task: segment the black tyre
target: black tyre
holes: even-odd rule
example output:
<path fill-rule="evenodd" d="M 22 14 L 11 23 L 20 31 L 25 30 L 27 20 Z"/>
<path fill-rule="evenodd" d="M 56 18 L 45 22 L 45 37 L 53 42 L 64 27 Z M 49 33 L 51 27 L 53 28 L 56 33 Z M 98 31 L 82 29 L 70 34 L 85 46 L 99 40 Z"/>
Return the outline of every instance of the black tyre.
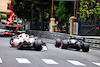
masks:
<path fill-rule="evenodd" d="M 84 43 L 82 48 L 83 52 L 88 52 L 89 50 L 89 44 L 88 43 Z"/>
<path fill-rule="evenodd" d="M 60 47 L 61 45 L 61 39 L 57 39 L 55 45 L 55 47 Z"/>
<path fill-rule="evenodd" d="M 35 40 L 34 45 L 34 47 L 36 51 L 40 51 L 42 48 L 42 41 L 40 40 Z"/>
<path fill-rule="evenodd" d="M 10 44 L 13 48 L 14 47 L 13 40 L 13 38 L 11 38 L 10 40 Z"/>
<path fill-rule="evenodd" d="M 62 43 L 62 47 L 60 48 L 64 49 L 67 49 L 68 47 L 68 40 L 63 40 Z"/>
<path fill-rule="evenodd" d="M 24 47 L 21 45 L 23 45 L 22 41 L 21 44 L 20 42 L 17 48 L 20 50 Z"/>

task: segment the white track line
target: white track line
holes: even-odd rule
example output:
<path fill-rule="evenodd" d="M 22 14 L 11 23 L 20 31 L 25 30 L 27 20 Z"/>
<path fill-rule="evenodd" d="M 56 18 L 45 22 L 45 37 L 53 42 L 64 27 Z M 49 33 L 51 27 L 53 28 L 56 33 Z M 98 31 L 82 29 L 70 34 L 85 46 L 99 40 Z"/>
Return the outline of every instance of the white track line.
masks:
<path fill-rule="evenodd" d="M 0 59 L 0 63 L 3 63 L 1 57 Z"/>
<path fill-rule="evenodd" d="M 46 46 L 42 46 L 42 51 L 47 50 L 47 47 Z"/>
<path fill-rule="evenodd" d="M 100 66 L 100 63 L 95 62 L 91 62 L 94 64 L 98 66 Z"/>
<path fill-rule="evenodd" d="M 43 61 L 47 64 L 58 64 L 58 63 L 51 59 L 42 59 L 42 61 Z"/>
<path fill-rule="evenodd" d="M 72 60 L 67 60 L 68 62 L 73 64 L 74 65 L 85 66 L 86 66 L 86 65 L 78 61 Z"/>
<path fill-rule="evenodd" d="M 15 59 L 19 62 L 17 63 L 31 63 L 28 59 L 24 58 L 17 58 Z"/>

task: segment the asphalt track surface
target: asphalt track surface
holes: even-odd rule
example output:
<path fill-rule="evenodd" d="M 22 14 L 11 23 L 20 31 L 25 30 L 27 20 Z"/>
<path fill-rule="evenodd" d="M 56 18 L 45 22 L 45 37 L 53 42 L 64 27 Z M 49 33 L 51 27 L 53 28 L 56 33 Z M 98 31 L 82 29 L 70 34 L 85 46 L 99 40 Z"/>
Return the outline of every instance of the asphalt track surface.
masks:
<path fill-rule="evenodd" d="M 64 49 L 66 50 L 59 48 L 55 48 L 54 43 L 55 45 L 55 41 L 50 39 L 42 38 L 41 39 L 47 44 L 48 50 L 44 51 L 36 51 L 33 49 L 29 49 L 19 50 L 16 48 L 12 48 L 9 43 L 10 37 L 0 37 L 0 67 L 100 67 L 100 49 L 97 49 L 93 48 L 89 50 L 91 51 L 87 52 L 77 51 L 74 49 L 66 49 L 68 50 Z"/>

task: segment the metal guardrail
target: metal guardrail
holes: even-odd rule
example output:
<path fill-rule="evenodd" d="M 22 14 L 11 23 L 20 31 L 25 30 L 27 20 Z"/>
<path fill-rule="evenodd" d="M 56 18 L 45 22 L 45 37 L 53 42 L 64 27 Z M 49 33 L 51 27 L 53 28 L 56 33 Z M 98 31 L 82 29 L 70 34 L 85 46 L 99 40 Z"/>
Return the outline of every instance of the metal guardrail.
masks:
<path fill-rule="evenodd" d="M 100 48 L 100 39 L 94 38 L 86 38 L 85 42 L 90 43 L 90 46 L 93 47 Z"/>

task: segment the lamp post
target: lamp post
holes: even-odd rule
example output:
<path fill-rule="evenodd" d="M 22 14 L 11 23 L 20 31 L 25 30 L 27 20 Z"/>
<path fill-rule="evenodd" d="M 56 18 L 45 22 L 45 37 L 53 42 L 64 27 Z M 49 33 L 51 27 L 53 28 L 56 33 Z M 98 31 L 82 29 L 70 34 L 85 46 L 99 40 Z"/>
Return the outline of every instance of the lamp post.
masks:
<path fill-rule="evenodd" d="M 53 5 L 54 1 L 52 0 L 52 4 L 51 11 L 51 18 L 53 18 Z"/>
<path fill-rule="evenodd" d="M 31 8 L 31 19 L 30 26 L 30 30 L 32 30 L 32 26 L 33 20 L 33 3 L 32 1 Z"/>
<path fill-rule="evenodd" d="M 74 2 L 74 16 L 75 18 L 76 10 L 76 0 Z"/>

